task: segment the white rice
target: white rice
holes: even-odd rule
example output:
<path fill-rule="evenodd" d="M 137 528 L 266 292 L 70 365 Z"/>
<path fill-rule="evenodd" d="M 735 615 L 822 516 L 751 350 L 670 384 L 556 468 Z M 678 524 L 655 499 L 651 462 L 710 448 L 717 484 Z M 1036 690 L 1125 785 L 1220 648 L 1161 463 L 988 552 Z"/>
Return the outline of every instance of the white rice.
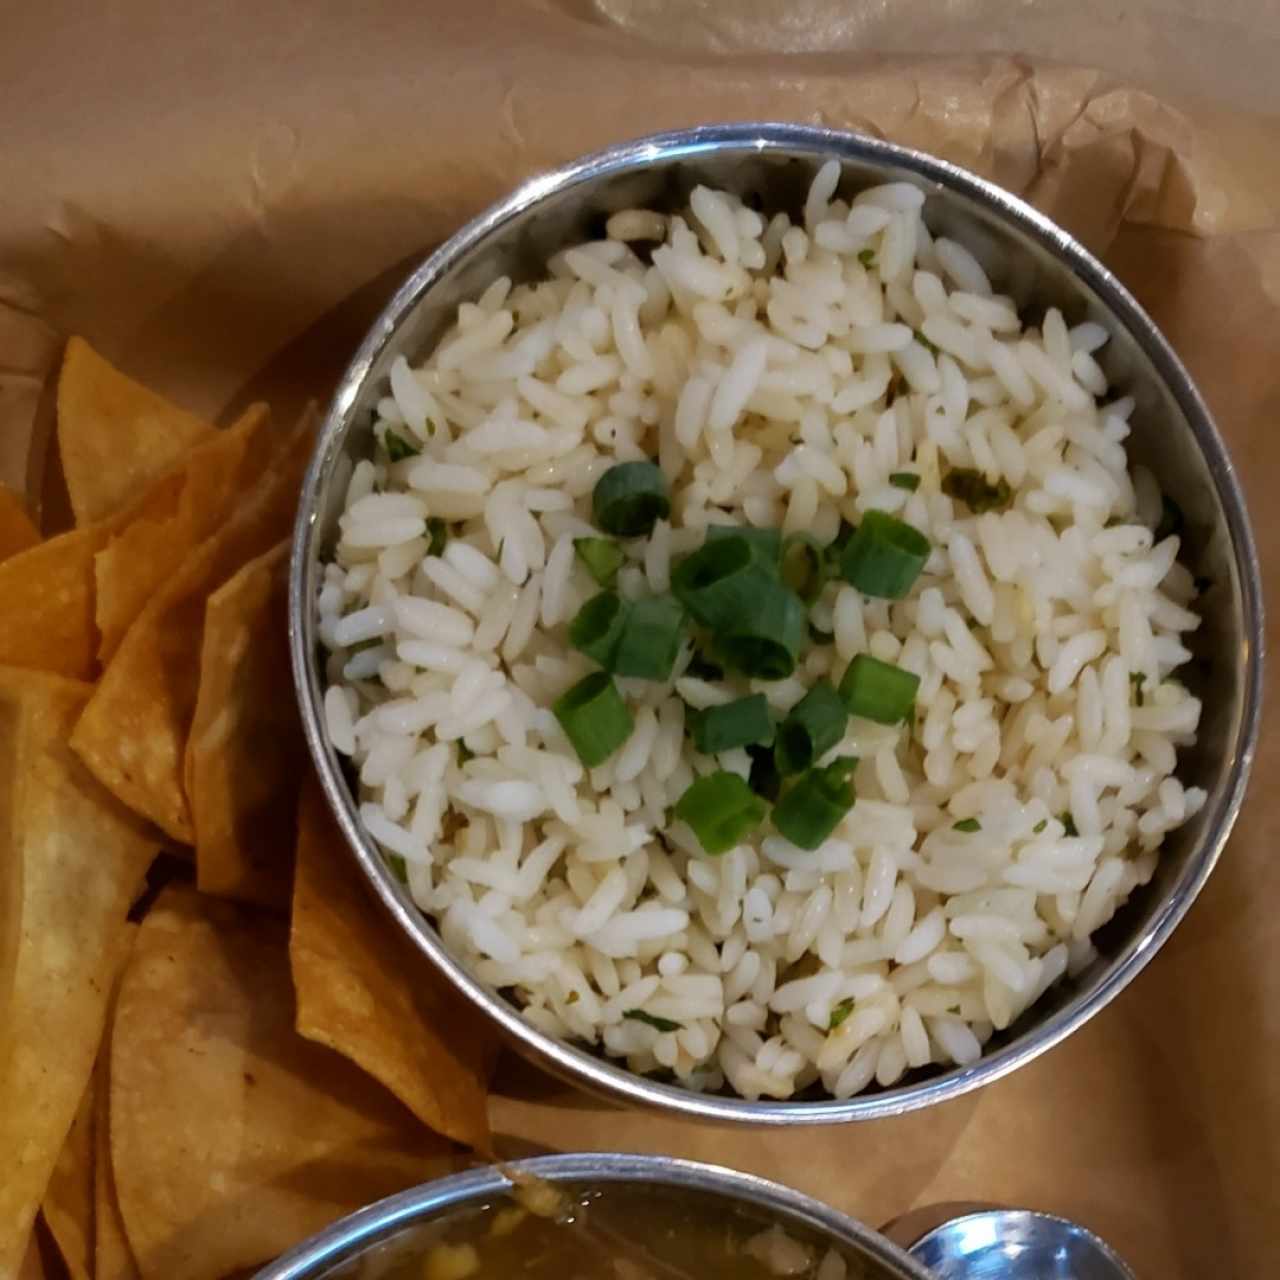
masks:
<path fill-rule="evenodd" d="M 669 1071 L 689 1087 L 782 1098 L 806 1091 L 843 1097 L 932 1065 L 966 1064 L 1055 982 L 1094 960 L 1091 936 L 1152 873 L 1163 835 L 1198 812 L 1207 797 L 1173 777 L 1178 749 L 1194 741 L 1201 705 L 1174 676 L 1198 620 L 1176 537 L 1154 540 L 1161 500 L 1150 473 L 1126 468 L 1128 400 L 1104 404 L 1103 327 L 1047 313 L 1039 330 L 1025 326 L 969 248 L 924 230 L 921 192 L 899 183 L 840 199 L 834 162 L 816 176 L 800 225 L 755 214 L 731 194 L 698 188 L 682 217 L 628 209 L 609 219 L 606 239 L 557 254 L 542 282 L 496 282 L 418 369 L 396 360 L 375 430 L 396 432 L 419 456 L 358 465 L 317 603 L 329 655 L 325 711 L 331 740 L 358 773 L 362 818 L 453 950 L 484 980 L 507 990 L 539 1029 L 594 1044 L 639 1072 Z M 591 488 L 615 461 L 657 456 L 672 490 L 672 518 L 625 548 L 618 590 L 629 596 L 668 590 L 672 564 L 699 545 L 710 522 L 809 530 L 825 542 L 872 507 L 890 510 L 925 533 L 934 547 L 922 578 L 902 602 L 868 599 L 843 581 L 828 584 L 810 616 L 833 640 L 808 651 L 792 679 L 766 684 L 685 676 L 686 651 L 669 683 L 621 681 L 636 723 L 630 739 L 599 768 L 583 769 L 549 707 L 593 665 L 567 645 L 566 626 L 596 588 L 574 553 L 574 538 L 591 533 Z M 745 751 L 698 757 L 684 735 L 685 713 L 759 690 L 780 716 L 821 676 L 836 681 L 859 652 L 897 663 L 921 677 L 914 728 L 851 720 L 838 753 L 859 755 L 856 805 L 819 850 L 804 852 L 763 825 L 745 845 L 711 859 L 669 811 L 694 778 L 715 768 L 747 771 Z M 975 468 L 1012 490 L 1006 508 L 978 514 L 940 490 L 952 468 Z M 428 555 L 430 517 L 451 525 L 443 554 Z M 914 492 L 890 482 L 900 470 L 920 478 Z M 655 242 L 650 267 L 632 246 Z"/>

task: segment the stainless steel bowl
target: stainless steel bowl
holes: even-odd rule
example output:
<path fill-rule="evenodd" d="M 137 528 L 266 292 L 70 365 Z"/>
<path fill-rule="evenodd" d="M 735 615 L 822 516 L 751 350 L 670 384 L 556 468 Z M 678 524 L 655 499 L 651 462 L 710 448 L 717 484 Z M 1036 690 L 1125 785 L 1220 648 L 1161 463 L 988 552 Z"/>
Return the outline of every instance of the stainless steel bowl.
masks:
<path fill-rule="evenodd" d="M 309 746 L 330 803 L 357 860 L 391 919 L 455 986 L 489 1015 L 524 1055 L 565 1079 L 597 1092 L 702 1119 L 769 1124 L 831 1122 L 888 1116 L 946 1100 L 1003 1076 L 1059 1042 L 1113 999 L 1148 962 L 1189 908 L 1221 853 L 1242 801 L 1259 728 L 1263 632 L 1258 563 L 1240 488 L 1208 410 L 1172 349 L 1119 281 L 1071 237 L 1017 198 L 953 165 L 880 141 L 851 134 L 796 126 L 743 124 L 710 127 L 662 135 L 615 147 L 529 181 L 426 258 L 396 294 L 361 345 L 332 402 L 305 483 L 294 540 L 290 590 L 291 647 L 297 692 Z M 370 412 L 385 388 L 394 356 L 422 357 L 445 329 L 456 306 L 505 273 L 519 280 L 540 273 L 549 254 L 596 229 L 603 215 L 627 206 L 673 207 L 700 181 L 760 197 L 767 207 L 797 210 L 815 169 L 832 157 L 842 162 L 844 192 L 887 180 L 912 182 L 929 193 L 926 222 L 973 247 L 996 284 L 1028 309 L 1060 306 L 1070 323 L 1096 319 L 1113 335 L 1099 357 L 1112 386 L 1135 397 L 1131 457 L 1149 466 L 1186 513 L 1188 554 L 1195 573 L 1210 579 L 1191 680 L 1205 701 L 1198 743 L 1181 761 L 1179 776 L 1209 793 L 1201 814 L 1168 837 L 1156 876 L 1096 938 L 1100 958 L 1086 971 L 1049 994 L 966 1068 L 916 1074 L 894 1088 L 841 1101 L 751 1101 L 698 1094 L 646 1078 L 533 1028 L 508 1001 L 467 974 L 391 873 L 359 822 L 356 805 L 324 728 L 314 605 L 321 559 L 331 546 L 350 470 L 372 448 Z"/>
<path fill-rule="evenodd" d="M 674 1191 L 685 1201 L 701 1197 L 719 1214 L 735 1208 L 746 1209 L 763 1221 L 837 1247 L 851 1261 L 863 1262 L 871 1280 L 930 1280 L 930 1273 L 902 1249 L 868 1227 L 800 1193 L 758 1177 L 715 1166 L 657 1156 L 613 1154 L 571 1154 L 540 1157 L 515 1163 L 515 1168 L 570 1189 L 597 1190 L 604 1186 L 638 1183 Z M 414 1251 L 433 1239 L 433 1228 L 455 1211 L 483 1206 L 510 1189 L 509 1179 L 497 1168 L 485 1168 L 430 1183 L 383 1200 L 340 1221 L 256 1274 L 254 1280 L 323 1280 L 382 1274 L 378 1263 Z"/>

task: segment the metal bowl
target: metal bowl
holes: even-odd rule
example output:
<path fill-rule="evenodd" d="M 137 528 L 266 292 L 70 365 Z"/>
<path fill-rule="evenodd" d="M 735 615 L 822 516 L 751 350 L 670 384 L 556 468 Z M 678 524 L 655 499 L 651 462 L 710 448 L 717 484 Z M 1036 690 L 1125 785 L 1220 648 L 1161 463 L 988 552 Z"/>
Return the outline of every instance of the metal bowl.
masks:
<path fill-rule="evenodd" d="M 360 347 L 329 409 L 304 486 L 291 565 L 290 622 L 293 669 L 306 736 L 327 797 L 356 859 L 393 921 L 454 985 L 489 1016 L 525 1056 L 575 1084 L 620 1099 L 702 1119 L 769 1124 L 831 1122 L 887 1116 L 943 1101 L 1003 1076 L 1056 1044 L 1105 1006 L 1136 976 L 1186 913 L 1222 852 L 1242 800 L 1259 730 L 1263 631 L 1258 563 L 1240 488 L 1208 410 L 1172 348 L 1116 278 L 1069 235 L 1009 193 L 949 163 L 863 136 L 797 126 L 744 124 L 709 127 L 652 137 L 607 150 L 530 181 L 460 231 L 415 270 L 385 309 Z M 889 180 L 912 182 L 929 193 L 926 222 L 972 247 L 997 286 L 1029 311 L 1058 305 L 1070 323 L 1096 319 L 1112 334 L 1099 359 L 1112 386 L 1135 398 L 1130 457 L 1149 466 L 1186 515 L 1186 555 L 1195 573 L 1209 579 L 1190 680 L 1205 702 L 1198 742 L 1180 761 L 1180 777 L 1209 792 L 1203 811 L 1167 838 L 1155 877 L 1095 939 L 1100 956 L 1085 972 L 1061 984 L 990 1044 L 980 1061 L 967 1067 L 916 1073 L 894 1088 L 838 1101 L 755 1101 L 700 1094 L 636 1075 L 623 1066 L 535 1030 L 511 1003 L 470 976 L 448 952 L 362 828 L 348 783 L 324 729 L 315 608 L 320 563 L 331 546 L 350 470 L 372 447 L 371 410 L 384 390 L 395 355 L 423 356 L 440 336 L 459 302 L 475 297 L 499 274 L 528 279 L 564 244 L 597 230 L 603 216 L 624 207 L 676 207 L 699 182 L 760 198 L 768 208 L 799 209 L 815 169 L 833 157 L 843 165 L 842 192 Z"/>
<path fill-rule="evenodd" d="M 764 1228 L 776 1224 L 818 1244 L 833 1246 L 851 1262 L 861 1262 L 868 1280 L 931 1280 L 925 1267 L 879 1233 L 800 1193 L 761 1178 L 715 1166 L 657 1156 L 614 1154 L 550 1155 L 518 1162 L 512 1167 L 571 1190 L 595 1191 L 606 1185 L 637 1184 L 666 1189 L 679 1196 L 682 1205 L 699 1198 L 716 1214 L 743 1209 Z M 257 1273 L 253 1280 L 344 1280 L 383 1274 L 381 1263 L 388 1265 L 438 1238 L 437 1229 L 456 1211 L 480 1208 L 509 1191 L 510 1181 L 500 1169 L 485 1168 L 430 1183 L 393 1196 L 345 1218 Z"/>

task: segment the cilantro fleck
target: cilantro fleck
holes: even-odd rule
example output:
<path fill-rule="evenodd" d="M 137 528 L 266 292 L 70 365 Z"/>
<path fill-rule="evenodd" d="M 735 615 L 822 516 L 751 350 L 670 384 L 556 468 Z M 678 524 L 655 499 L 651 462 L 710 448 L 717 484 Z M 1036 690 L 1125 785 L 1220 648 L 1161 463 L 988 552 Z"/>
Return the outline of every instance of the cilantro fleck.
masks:
<path fill-rule="evenodd" d="M 876 256 L 874 250 L 870 248 L 865 248 L 858 252 L 857 258 L 860 264 L 869 269 L 876 265 Z"/>
<path fill-rule="evenodd" d="M 682 1029 L 682 1024 L 678 1022 L 651 1014 L 641 1009 L 632 1009 L 623 1012 L 622 1018 L 640 1022 L 651 1027 L 660 1032 L 673 1032 Z"/>
<path fill-rule="evenodd" d="M 948 496 L 964 502 L 976 514 L 1002 509 L 1008 506 L 1012 497 L 1012 490 L 1007 480 L 1003 478 L 994 483 L 989 482 L 979 470 L 968 468 L 954 468 L 941 479 L 941 491 Z"/>
<path fill-rule="evenodd" d="M 391 464 L 421 454 L 421 447 L 388 427 L 383 438 L 383 444 Z"/>
<path fill-rule="evenodd" d="M 427 531 L 429 539 L 427 554 L 431 556 L 440 556 L 443 552 L 449 538 L 449 532 L 446 522 L 440 517 L 430 517 L 427 521 Z"/>
<path fill-rule="evenodd" d="M 853 1013 L 854 1001 L 850 998 L 841 1002 L 832 1009 L 829 1020 L 829 1030 L 835 1030 Z"/>
<path fill-rule="evenodd" d="M 918 474 L 910 472 L 894 472 L 888 478 L 889 484 L 897 488 L 910 492 L 916 492 L 922 479 Z"/>
<path fill-rule="evenodd" d="M 981 828 L 979 820 L 971 817 L 967 819 L 961 820 L 953 824 L 953 828 L 955 831 L 968 834 L 978 832 Z"/>

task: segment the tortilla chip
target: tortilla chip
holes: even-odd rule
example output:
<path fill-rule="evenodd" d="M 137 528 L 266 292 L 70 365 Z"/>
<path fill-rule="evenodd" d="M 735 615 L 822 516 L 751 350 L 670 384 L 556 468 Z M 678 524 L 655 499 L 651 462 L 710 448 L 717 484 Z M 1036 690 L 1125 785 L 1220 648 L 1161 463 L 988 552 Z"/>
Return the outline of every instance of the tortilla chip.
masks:
<path fill-rule="evenodd" d="M 94 672 L 97 637 L 94 622 L 94 558 L 116 531 L 136 516 L 149 515 L 176 505 L 183 481 L 180 474 L 172 474 L 163 478 L 132 508 L 86 528 L 73 530 L 0 561 L 0 664 L 28 667 L 76 679 L 89 679 Z"/>
<path fill-rule="evenodd" d="M 287 910 L 290 901 L 298 780 L 307 766 L 290 670 L 287 636 L 287 588 L 289 544 L 286 540 L 246 566 L 208 598 L 200 663 L 199 692 L 186 754 L 186 784 L 195 830 L 197 881 L 202 891 Z"/>
<path fill-rule="evenodd" d="M 97 1072 L 90 1076 L 79 1107 L 55 1164 L 41 1207 L 41 1214 L 58 1248 L 72 1280 L 88 1280 L 93 1274 L 94 1133 Z"/>
<path fill-rule="evenodd" d="M 56 1247 L 41 1223 L 37 1220 L 35 1227 L 31 1233 L 24 1255 L 16 1273 L 16 1280 L 65 1280 L 65 1275 L 58 1266 L 57 1252 Z"/>
<path fill-rule="evenodd" d="M 62 466 L 77 526 L 92 524 L 125 507 L 177 462 L 196 443 L 215 429 L 210 424 L 180 409 L 116 370 L 79 337 L 72 337 L 67 344 L 57 390 L 57 434 Z"/>
<path fill-rule="evenodd" d="M 138 1268 L 126 1236 L 118 1202 L 110 1150 L 110 1065 L 111 1039 L 118 999 L 118 983 L 108 1015 L 108 1027 L 94 1072 L 95 1120 L 93 1132 L 94 1142 L 94 1224 L 93 1275 L 96 1280 L 139 1280 Z M 136 939 L 137 927 L 131 927 L 128 944 L 130 955 Z"/>
<path fill-rule="evenodd" d="M 479 1150 L 488 1149 L 487 1084 L 499 1050 L 497 1040 L 479 1013 L 431 969 L 374 899 L 326 805 L 318 783 L 312 777 L 303 784 L 290 946 L 299 1033 L 342 1053 L 379 1080 L 431 1129 Z"/>
<path fill-rule="evenodd" d="M 0 663 L 30 667 L 84 680 L 93 677 L 98 646 L 97 613 L 108 630 L 107 641 L 113 644 L 189 552 L 224 523 L 230 506 L 262 470 L 267 441 L 265 407 L 254 406 L 233 426 L 198 445 L 130 505 L 97 522 L 69 532 L 0 561 Z M 100 578 L 105 598 L 97 598 Z"/>
<path fill-rule="evenodd" d="M 214 433 L 191 450 L 182 461 L 183 486 L 176 506 L 135 517 L 98 552 L 95 559 L 95 618 L 100 636 L 98 657 L 105 664 L 115 652 L 129 627 L 158 590 L 177 571 L 190 553 L 224 523 L 236 505 L 250 491 L 270 457 L 269 414 L 266 405 L 253 404 L 231 428 Z"/>
<path fill-rule="evenodd" d="M 22 670 L 0 669 L 0 728 L 14 739 L 0 775 L 0 931 L 0 1001 L 0 1100 L 0 1148 L 6 1163 L 0 1182 L 0 1276 L 11 1274 L 21 1260 L 31 1225 L 87 1084 L 101 1035 L 112 976 L 122 958 L 127 937 L 126 914 L 156 847 L 151 833 L 96 783 L 68 748 L 67 737 L 91 691 L 86 685 Z"/>
<path fill-rule="evenodd" d="M 111 1159 L 109 1116 L 109 1072 L 103 1071 L 97 1096 L 97 1109 L 95 1129 L 94 1235 L 94 1280 L 140 1280 L 140 1274 L 126 1235 L 119 1205 Z"/>
<path fill-rule="evenodd" d="M 40 535 L 22 500 L 5 486 L 0 485 L 0 561 L 39 543 Z"/>
<path fill-rule="evenodd" d="M 164 892 L 142 924 L 121 988 L 111 1043 L 110 1114 L 111 1155 L 123 1222 L 143 1277 L 210 1280 L 273 1257 L 339 1216 L 391 1192 L 452 1170 L 459 1163 L 451 1147 L 424 1131 L 394 1098 L 339 1056 L 295 1033 L 285 925 L 270 914 L 172 888 Z"/>
<path fill-rule="evenodd" d="M 207 597 L 249 560 L 265 552 L 290 532 L 314 422 L 314 411 L 307 412 L 282 446 L 273 464 L 225 525 L 198 547 L 152 599 L 130 629 L 104 674 L 74 733 L 71 743 L 94 774 L 116 795 L 180 842 L 193 843 L 194 831 L 184 784 L 184 754 L 198 696 L 199 664 Z"/>

